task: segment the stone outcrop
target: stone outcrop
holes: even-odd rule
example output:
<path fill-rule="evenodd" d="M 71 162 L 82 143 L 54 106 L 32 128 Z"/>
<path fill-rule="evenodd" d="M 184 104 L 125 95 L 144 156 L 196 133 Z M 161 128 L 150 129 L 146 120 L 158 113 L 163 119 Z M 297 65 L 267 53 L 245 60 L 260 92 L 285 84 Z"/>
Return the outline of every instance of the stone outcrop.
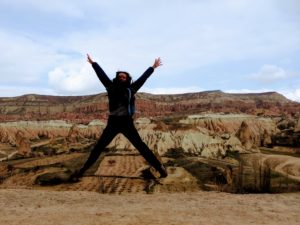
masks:
<path fill-rule="evenodd" d="M 24 137 L 24 133 L 22 131 L 18 131 L 15 136 L 16 144 L 17 149 L 19 154 L 27 156 L 29 156 L 31 152 L 31 148 L 29 140 Z"/>
<path fill-rule="evenodd" d="M 282 119 L 278 122 L 277 127 L 279 131 L 275 134 L 272 137 L 272 142 L 274 145 L 283 146 L 296 147 L 300 147 L 300 131 L 299 127 L 300 123 L 300 119 L 298 118 L 280 118 Z"/>
<path fill-rule="evenodd" d="M 237 132 L 237 136 L 240 140 L 245 149 L 248 150 L 254 149 L 254 148 L 259 146 L 260 142 L 260 134 L 255 133 L 251 127 L 246 123 L 248 122 L 243 121 L 241 125 L 239 130 Z"/>

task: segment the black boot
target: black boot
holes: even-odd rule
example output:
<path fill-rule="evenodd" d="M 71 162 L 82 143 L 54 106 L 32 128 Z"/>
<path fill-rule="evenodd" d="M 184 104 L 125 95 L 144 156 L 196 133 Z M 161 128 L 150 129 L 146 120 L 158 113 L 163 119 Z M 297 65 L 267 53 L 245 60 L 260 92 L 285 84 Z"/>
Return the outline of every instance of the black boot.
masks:
<path fill-rule="evenodd" d="M 79 177 L 80 179 L 83 175 L 83 172 L 80 170 L 75 170 L 75 172 L 74 170 L 70 176 L 68 181 L 71 182 L 79 182 Z"/>
<path fill-rule="evenodd" d="M 168 174 L 166 169 L 162 164 L 161 166 L 158 170 L 158 171 L 160 174 L 160 178 L 164 178 L 168 176 Z"/>

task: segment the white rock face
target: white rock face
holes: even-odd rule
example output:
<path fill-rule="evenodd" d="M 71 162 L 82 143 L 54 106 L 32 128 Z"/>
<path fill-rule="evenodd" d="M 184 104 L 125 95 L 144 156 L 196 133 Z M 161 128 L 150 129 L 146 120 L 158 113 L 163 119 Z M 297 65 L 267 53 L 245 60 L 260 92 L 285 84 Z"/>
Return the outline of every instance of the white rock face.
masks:
<path fill-rule="evenodd" d="M 102 121 L 100 120 L 93 120 L 87 125 L 90 126 L 96 126 L 105 127 L 106 124 Z"/>
<path fill-rule="evenodd" d="M 167 129 L 156 129 L 155 123 L 150 123 L 150 121 L 137 123 L 136 124 L 140 135 L 149 148 L 157 152 L 161 155 L 172 149 L 179 149 L 186 153 L 198 155 L 210 158 L 218 158 L 226 155 L 227 151 L 247 152 L 248 151 L 252 152 L 260 143 L 260 139 L 262 135 L 266 135 L 266 130 L 270 133 L 275 132 L 276 128 L 275 123 L 270 119 L 259 119 L 253 116 L 243 115 L 193 115 L 179 121 L 180 124 L 189 125 L 188 128 L 180 128 L 171 130 Z M 108 147 L 134 149 L 134 148 L 126 138 L 119 134 L 114 141 Z M 241 129 L 242 122 L 247 125 L 247 129 L 243 130 L 243 126 Z M 242 135 L 238 135 L 239 130 Z"/>
<path fill-rule="evenodd" d="M 151 149 L 161 155 L 167 152 L 171 149 L 177 149 L 190 154 L 212 158 L 222 157 L 226 155 L 228 151 L 249 152 L 261 145 L 262 140 L 267 140 L 276 130 L 276 123 L 272 119 L 262 118 L 246 115 L 236 115 L 209 114 L 205 115 L 192 115 L 177 121 L 166 122 L 147 118 L 139 118 L 134 122 L 142 139 Z M 22 138 L 29 140 L 37 140 L 41 137 L 51 139 L 58 137 L 64 137 L 70 142 L 78 142 L 81 138 L 85 138 L 97 140 L 101 134 L 106 124 L 106 121 L 95 120 L 86 125 L 80 125 L 70 124 L 64 121 L 31 121 L 23 121 L 11 123 L 0 123 L 0 142 L 15 145 L 17 144 L 17 133 L 22 133 Z M 107 147 L 119 149 L 134 149 L 131 143 L 122 135 L 117 135 L 115 139 Z"/>

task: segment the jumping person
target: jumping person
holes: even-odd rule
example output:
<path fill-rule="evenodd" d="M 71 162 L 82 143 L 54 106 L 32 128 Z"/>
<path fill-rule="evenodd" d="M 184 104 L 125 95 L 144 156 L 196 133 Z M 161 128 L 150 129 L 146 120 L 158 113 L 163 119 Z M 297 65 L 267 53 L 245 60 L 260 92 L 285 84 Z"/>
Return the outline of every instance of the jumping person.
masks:
<path fill-rule="evenodd" d="M 76 178 L 83 176 L 84 172 L 93 165 L 104 149 L 113 139 L 118 133 L 122 133 L 133 145 L 151 166 L 152 166 L 160 173 L 160 177 L 163 178 L 168 175 L 166 170 L 162 163 L 157 158 L 155 155 L 142 140 L 135 127 L 133 122 L 133 118 L 135 103 L 135 94 L 141 87 L 158 66 L 162 65 L 160 58 L 155 59 L 153 66 L 148 68 L 134 83 L 129 73 L 122 71 L 118 71 L 115 78 L 111 81 L 101 67 L 87 54 L 87 60 L 92 66 L 100 80 L 107 90 L 109 102 L 109 116 L 107 124 L 100 138 L 95 146 L 92 150 L 87 160 L 81 169 L 74 174 Z"/>

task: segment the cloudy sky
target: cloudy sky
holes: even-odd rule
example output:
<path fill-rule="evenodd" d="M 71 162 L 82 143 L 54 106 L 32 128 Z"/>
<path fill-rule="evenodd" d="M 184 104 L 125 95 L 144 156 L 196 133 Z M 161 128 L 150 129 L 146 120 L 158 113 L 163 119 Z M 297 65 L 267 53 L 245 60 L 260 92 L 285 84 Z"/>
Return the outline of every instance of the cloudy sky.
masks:
<path fill-rule="evenodd" d="M 112 79 L 117 70 L 126 70 L 136 79 L 148 67 L 152 65 L 156 57 L 161 57 L 164 65 L 157 69 L 140 91 L 152 93 L 179 93 L 212 90 L 221 90 L 225 92 L 255 92 L 276 91 L 293 100 L 300 101 L 300 1 L 296 0 L 153 0 L 50 0 L 0 0 L 0 96 L 16 96 L 29 93 L 59 95 L 83 95 L 100 93 L 105 91 L 86 59 L 87 52 L 96 60 Z"/>

